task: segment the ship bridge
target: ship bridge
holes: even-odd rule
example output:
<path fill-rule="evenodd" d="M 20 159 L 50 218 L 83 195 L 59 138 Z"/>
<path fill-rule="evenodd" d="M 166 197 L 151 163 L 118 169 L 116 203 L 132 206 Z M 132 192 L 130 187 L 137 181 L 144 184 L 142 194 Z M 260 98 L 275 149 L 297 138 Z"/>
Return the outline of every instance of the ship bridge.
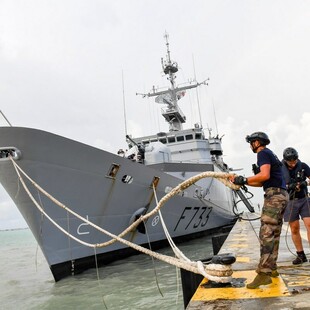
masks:
<path fill-rule="evenodd" d="M 222 151 L 220 139 L 214 138 L 206 139 L 203 131 L 201 127 L 196 126 L 195 128 L 169 132 L 161 132 L 155 135 L 146 136 L 138 138 L 132 139 L 137 145 L 143 145 L 147 151 L 149 146 L 153 143 L 159 142 L 166 146 L 169 150 L 171 155 L 171 162 L 179 162 L 202 163 L 209 163 L 215 160 L 215 157 L 222 156 Z M 129 143 L 129 147 L 134 146 Z M 145 162 L 145 164 L 153 164 L 151 163 Z"/>

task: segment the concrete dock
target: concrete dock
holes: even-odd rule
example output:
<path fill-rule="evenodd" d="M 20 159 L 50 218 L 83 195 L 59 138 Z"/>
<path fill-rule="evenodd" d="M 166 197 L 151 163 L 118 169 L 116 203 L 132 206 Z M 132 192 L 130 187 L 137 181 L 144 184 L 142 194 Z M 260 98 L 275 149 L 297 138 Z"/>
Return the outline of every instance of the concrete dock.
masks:
<path fill-rule="evenodd" d="M 219 254 L 230 253 L 235 255 L 236 261 L 232 266 L 233 272 L 233 281 L 229 284 L 217 284 L 204 279 L 199 286 L 188 305 L 187 310 L 210 309 L 245 309 L 249 310 L 256 309 L 263 309 L 282 310 L 297 309 L 310 310 L 310 262 L 297 266 L 292 265 L 292 261 L 295 257 L 295 248 L 291 239 L 291 233 L 287 223 L 283 223 L 278 261 L 278 271 L 281 275 L 276 278 L 272 278 L 272 284 L 261 286 L 257 289 L 247 289 L 246 284 L 250 282 L 255 278 L 256 274 L 255 270 L 259 261 L 260 251 L 258 236 L 260 225 L 260 219 L 252 220 L 250 219 L 259 218 L 259 214 L 247 213 L 242 216 L 245 220 L 238 221 L 234 226 L 220 250 Z M 310 260 L 309 250 L 306 229 L 301 221 L 301 233 L 305 252 Z"/>

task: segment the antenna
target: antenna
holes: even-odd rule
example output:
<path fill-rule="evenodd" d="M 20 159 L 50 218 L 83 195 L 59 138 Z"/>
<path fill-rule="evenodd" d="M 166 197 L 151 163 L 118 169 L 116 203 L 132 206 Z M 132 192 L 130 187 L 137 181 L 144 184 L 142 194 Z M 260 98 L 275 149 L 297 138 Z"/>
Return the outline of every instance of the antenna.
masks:
<path fill-rule="evenodd" d="M 198 111 L 199 115 L 200 125 L 202 128 L 202 120 L 201 115 L 200 104 L 198 92 L 198 88 L 196 88 L 196 95 L 197 99 Z M 194 59 L 194 55 L 192 55 L 193 64 L 194 76 L 195 82 L 197 82 L 196 76 L 195 65 Z"/>
<path fill-rule="evenodd" d="M 10 123 L 2 111 L 0 109 L 0 112 L 3 117 L 9 125 L 10 126 L 12 127 L 11 123 Z"/>
<path fill-rule="evenodd" d="M 185 86 L 180 87 L 175 85 L 175 81 L 176 77 L 175 73 L 178 72 L 178 64 L 172 61 L 170 57 L 170 51 L 169 46 L 168 35 L 166 32 L 165 35 L 167 50 L 166 60 L 164 61 L 162 57 L 162 64 L 163 70 L 169 81 L 170 81 L 171 87 L 167 89 L 163 90 L 158 90 L 154 87 L 149 93 L 145 94 L 139 94 L 143 97 L 152 97 L 156 96 L 155 102 L 164 104 L 168 107 L 162 109 L 162 114 L 165 119 L 169 124 L 169 131 L 178 131 L 183 129 L 182 124 L 186 122 L 186 117 L 180 108 L 178 102 L 185 94 L 188 89 L 196 88 L 201 85 L 207 85 L 206 80 L 200 83 L 196 81 L 194 83 L 190 82 Z"/>
<path fill-rule="evenodd" d="M 217 136 L 218 134 L 218 129 L 216 116 L 214 102 L 212 102 L 213 106 L 214 117 L 216 129 Z"/>
<path fill-rule="evenodd" d="M 123 98 L 123 106 L 124 116 L 125 132 L 125 136 L 127 136 L 127 128 L 126 113 L 125 97 L 124 88 L 124 80 L 123 69 L 122 71 L 122 82 Z"/>

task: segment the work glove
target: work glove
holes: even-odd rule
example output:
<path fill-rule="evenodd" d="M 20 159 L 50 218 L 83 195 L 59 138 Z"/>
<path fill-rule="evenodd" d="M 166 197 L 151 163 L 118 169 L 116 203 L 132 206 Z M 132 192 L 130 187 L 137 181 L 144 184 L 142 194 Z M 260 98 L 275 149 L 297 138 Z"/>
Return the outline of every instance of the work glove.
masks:
<path fill-rule="evenodd" d="M 296 190 L 296 187 L 297 183 L 290 183 L 287 185 L 287 189 L 290 191 L 292 191 Z"/>
<path fill-rule="evenodd" d="M 246 184 L 247 183 L 247 179 L 243 176 L 236 176 L 234 179 L 233 183 L 237 185 L 241 185 L 242 186 Z"/>

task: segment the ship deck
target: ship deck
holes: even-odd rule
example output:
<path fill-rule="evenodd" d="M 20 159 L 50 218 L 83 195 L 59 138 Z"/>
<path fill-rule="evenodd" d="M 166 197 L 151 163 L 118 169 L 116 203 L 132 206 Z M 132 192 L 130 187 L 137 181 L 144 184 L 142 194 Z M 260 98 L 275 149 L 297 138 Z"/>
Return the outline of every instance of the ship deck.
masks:
<path fill-rule="evenodd" d="M 234 272 L 232 283 L 223 288 L 223 285 L 212 283 L 205 278 L 201 283 L 187 306 L 186 310 L 212 309 L 310 309 L 310 262 L 297 266 L 293 266 L 292 261 L 294 258 L 295 248 L 292 242 L 290 230 L 286 222 L 283 226 L 280 243 L 278 263 L 278 271 L 281 275 L 276 278 L 272 278 L 272 284 L 258 287 L 258 289 L 246 289 L 246 284 L 252 281 L 256 275 L 255 270 L 259 260 L 260 250 L 258 236 L 260 225 L 260 220 L 249 221 L 247 220 L 241 220 L 236 223 L 220 250 L 219 254 L 230 253 L 234 253 L 236 257 L 236 261 L 232 266 Z M 306 229 L 301 221 L 301 233 L 305 252 L 310 259 Z M 243 217 L 249 219 L 256 216 L 253 214 L 244 214 Z"/>

